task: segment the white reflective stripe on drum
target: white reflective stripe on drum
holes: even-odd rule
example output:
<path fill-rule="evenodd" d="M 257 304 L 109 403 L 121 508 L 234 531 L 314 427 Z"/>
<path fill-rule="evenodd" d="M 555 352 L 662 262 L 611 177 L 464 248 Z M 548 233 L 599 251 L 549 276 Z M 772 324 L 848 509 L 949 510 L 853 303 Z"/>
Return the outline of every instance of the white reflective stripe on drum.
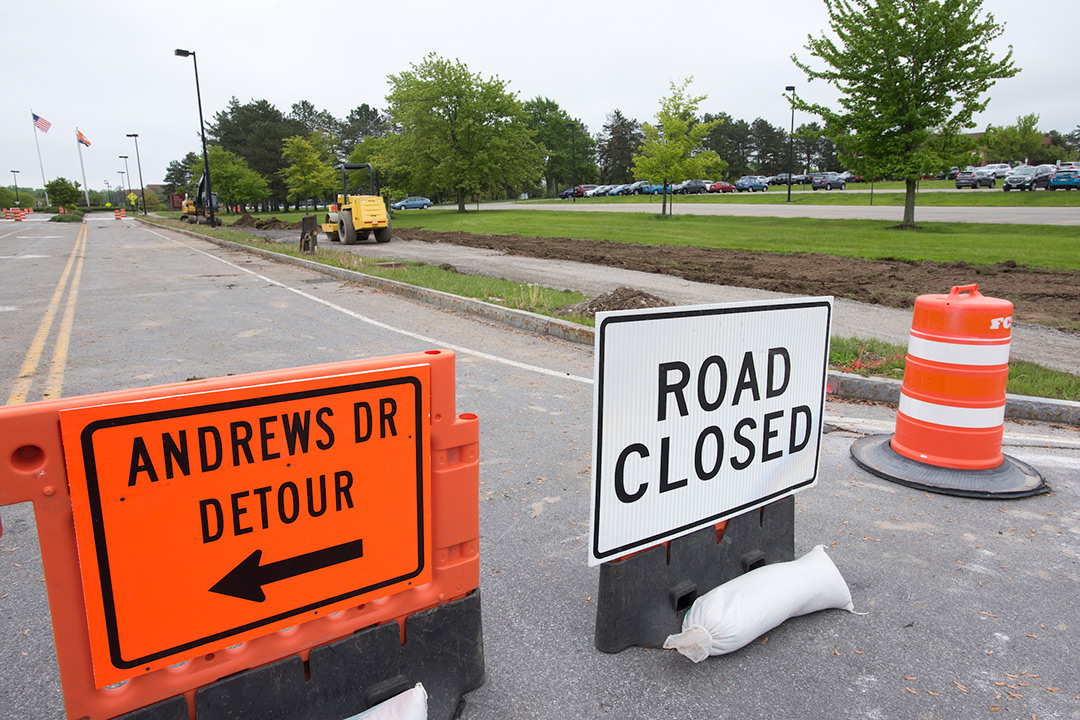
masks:
<path fill-rule="evenodd" d="M 993 428 L 1003 426 L 1005 405 L 991 408 L 965 408 L 935 404 L 913 398 L 902 392 L 899 404 L 899 411 L 910 418 L 943 426 L 976 429 Z"/>
<path fill-rule="evenodd" d="M 983 345 L 948 343 L 929 340 L 912 334 L 909 337 L 908 354 L 921 359 L 948 364 L 959 365 L 986 366 L 1004 365 L 1008 363 L 1010 350 L 1010 343 L 991 345 Z"/>

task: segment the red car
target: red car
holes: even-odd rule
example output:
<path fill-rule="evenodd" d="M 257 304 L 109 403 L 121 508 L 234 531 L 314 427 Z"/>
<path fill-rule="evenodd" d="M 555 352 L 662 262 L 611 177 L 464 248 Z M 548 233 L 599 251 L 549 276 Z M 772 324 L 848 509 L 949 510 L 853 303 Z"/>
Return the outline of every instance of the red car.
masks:
<path fill-rule="evenodd" d="M 724 193 L 735 192 L 735 186 L 725 181 L 718 181 L 708 187 L 708 192 L 713 193 Z"/>

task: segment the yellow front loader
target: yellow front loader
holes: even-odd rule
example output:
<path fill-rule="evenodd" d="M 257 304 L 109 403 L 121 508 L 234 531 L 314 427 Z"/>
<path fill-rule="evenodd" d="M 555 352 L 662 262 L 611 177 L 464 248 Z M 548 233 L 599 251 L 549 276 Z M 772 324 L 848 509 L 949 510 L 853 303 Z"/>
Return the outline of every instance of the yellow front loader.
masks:
<path fill-rule="evenodd" d="M 373 235 L 377 243 L 390 242 L 392 231 L 391 221 L 384 201 L 377 193 L 377 172 L 367 163 L 358 164 L 346 163 L 334 167 L 341 170 L 343 192 L 337 196 L 337 205 L 332 205 L 321 228 L 331 241 L 340 241 L 347 245 L 355 244 L 359 240 L 366 240 Z M 348 187 L 347 170 L 367 169 L 369 173 L 369 195 L 349 194 Z"/>

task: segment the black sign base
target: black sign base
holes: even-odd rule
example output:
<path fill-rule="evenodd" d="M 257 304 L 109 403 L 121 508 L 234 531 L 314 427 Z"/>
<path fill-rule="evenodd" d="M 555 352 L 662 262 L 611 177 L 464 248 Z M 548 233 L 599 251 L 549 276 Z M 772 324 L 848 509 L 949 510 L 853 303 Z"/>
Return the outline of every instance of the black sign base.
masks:
<path fill-rule="evenodd" d="M 716 542 L 716 528 L 708 527 L 622 560 L 603 564 L 600 569 L 595 636 L 595 646 L 603 652 L 617 653 L 631 646 L 660 648 L 668 636 L 681 630 L 682 617 L 697 597 L 746 572 L 766 564 L 794 560 L 794 497 L 788 497 L 763 507 L 729 519 L 720 541 Z"/>
<path fill-rule="evenodd" d="M 400 628 L 396 622 L 370 627 L 337 642 L 312 649 L 307 667 L 298 655 L 228 677 L 196 690 L 196 720 L 239 720 L 246 717 L 262 720 L 321 720 L 351 717 L 412 687 L 420 681 L 428 694 L 428 717 L 434 720 L 452 720 L 464 694 L 480 686 L 485 679 L 479 589 L 462 599 L 411 615 L 406 619 L 405 644 L 401 644 Z M 121 716 L 123 720 L 188 720 L 187 702 L 182 695 Z"/>

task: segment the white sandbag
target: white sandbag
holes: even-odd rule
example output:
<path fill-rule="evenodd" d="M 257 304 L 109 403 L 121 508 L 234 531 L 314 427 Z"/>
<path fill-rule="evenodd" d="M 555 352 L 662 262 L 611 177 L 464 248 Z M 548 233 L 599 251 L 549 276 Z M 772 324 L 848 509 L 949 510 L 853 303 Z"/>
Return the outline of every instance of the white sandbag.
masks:
<path fill-rule="evenodd" d="M 427 694 L 421 683 L 417 683 L 414 687 L 393 697 L 388 700 L 346 720 L 427 720 L 428 716 L 427 707 Z"/>
<path fill-rule="evenodd" d="M 684 617 L 681 633 L 669 636 L 663 646 L 667 649 L 675 649 L 695 662 L 700 662 L 707 657 L 733 652 L 790 618 L 830 608 L 854 610 L 850 592 L 844 580 L 821 544 L 795 561 L 763 566 L 721 585 L 697 599 Z"/>

